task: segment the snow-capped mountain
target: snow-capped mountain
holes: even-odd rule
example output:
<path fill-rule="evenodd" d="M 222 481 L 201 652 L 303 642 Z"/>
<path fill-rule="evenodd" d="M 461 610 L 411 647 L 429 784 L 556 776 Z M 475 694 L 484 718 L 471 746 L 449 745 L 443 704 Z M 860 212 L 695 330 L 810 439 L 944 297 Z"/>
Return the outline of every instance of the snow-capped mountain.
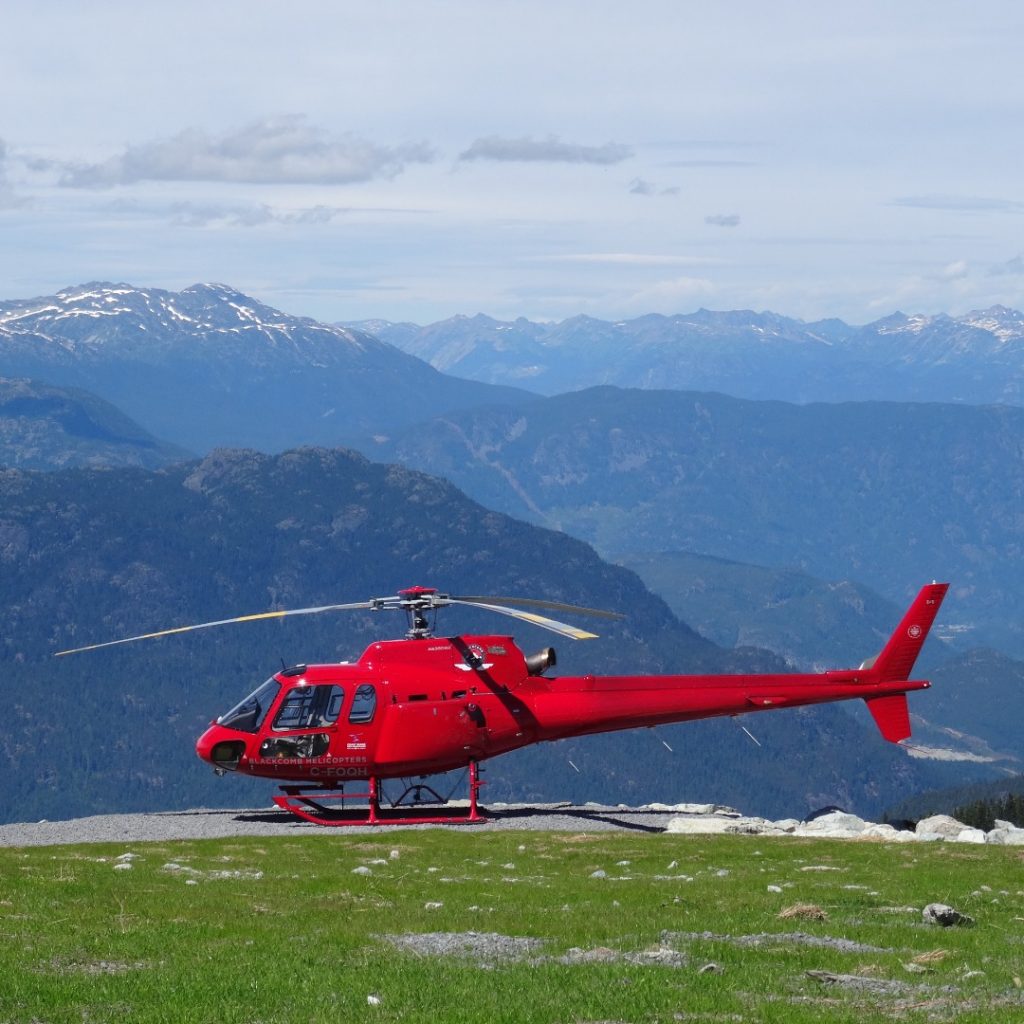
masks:
<path fill-rule="evenodd" d="M 448 372 L 488 382 L 516 382 L 547 395 L 604 383 L 627 387 L 713 390 L 750 398 L 775 398 L 799 402 L 880 399 L 1024 403 L 1024 314 L 997 306 L 956 317 L 895 314 L 859 328 L 834 319 L 809 323 L 767 312 L 702 310 L 686 315 L 649 315 L 614 323 L 581 316 L 557 323 L 503 322 L 483 316 L 460 316 L 424 327 L 380 321 L 357 325 Z"/>
<path fill-rule="evenodd" d="M 483 403 L 519 400 L 516 392 L 447 377 L 421 361 L 368 334 L 282 313 L 222 284 L 198 284 L 178 292 L 107 283 L 93 283 L 64 289 L 53 296 L 0 302 L 0 375 L 36 378 L 51 384 L 86 388 L 112 402 L 157 435 L 199 452 L 230 443 L 275 451 L 295 444 L 336 443 L 365 430 L 384 431 L 442 411 Z"/>

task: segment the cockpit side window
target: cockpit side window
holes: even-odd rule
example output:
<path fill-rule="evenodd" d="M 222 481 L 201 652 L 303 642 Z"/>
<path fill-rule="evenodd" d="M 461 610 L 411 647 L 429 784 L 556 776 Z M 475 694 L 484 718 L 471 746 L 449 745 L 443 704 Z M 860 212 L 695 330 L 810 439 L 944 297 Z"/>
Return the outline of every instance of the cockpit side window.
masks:
<path fill-rule="evenodd" d="M 367 724 L 371 722 L 374 716 L 377 699 L 375 687 L 371 684 L 362 684 L 357 687 L 350 710 L 349 719 L 349 724 Z"/>
<path fill-rule="evenodd" d="M 280 683 L 271 677 L 255 691 L 218 719 L 218 724 L 222 726 L 253 733 L 258 731 L 280 690 Z"/>
<path fill-rule="evenodd" d="M 344 698 L 344 691 L 339 685 L 297 686 L 287 693 L 273 721 L 272 728 L 276 731 L 317 728 L 334 724 L 337 720 Z"/>

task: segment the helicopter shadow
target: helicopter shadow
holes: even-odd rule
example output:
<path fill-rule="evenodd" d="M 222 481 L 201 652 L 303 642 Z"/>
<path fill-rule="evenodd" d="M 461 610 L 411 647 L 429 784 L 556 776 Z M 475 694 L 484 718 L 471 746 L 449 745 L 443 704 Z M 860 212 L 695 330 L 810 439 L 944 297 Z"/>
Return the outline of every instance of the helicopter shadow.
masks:
<path fill-rule="evenodd" d="M 584 826 L 588 823 L 612 827 L 608 830 L 618 830 L 657 834 L 665 833 L 665 825 L 628 820 L 607 811 L 577 807 L 549 808 L 520 807 L 495 809 L 480 807 L 481 812 L 490 823 L 523 821 L 525 827 L 529 828 L 528 822 L 540 823 L 545 818 L 574 819 Z M 238 812 L 232 816 L 240 823 L 258 823 L 307 828 L 311 827 L 310 823 L 296 820 L 290 812 L 275 810 Z M 658 817 L 662 812 L 633 810 L 628 813 L 631 819 L 642 816 Z M 443 827 L 452 826 L 464 829 L 466 823 L 456 821 L 443 823 Z M 382 826 L 402 825 L 401 818 L 381 822 Z M 358 811 L 351 816 L 354 822 L 359 816 Z M 560 830 L 553 826 L 546 830 L 555 831 Z M 539 828 L 534 825 L 537 831 L 544 831 L 543 825 Z M 335 813 L 334 820 L 342 816 Z"/>
<path fill-rule="evenodd" d="M 521 819 L 526 821 L 547 818 L 568 818 L 610 826 L 617 830 L 637 831 L 647 833 L 663 833 L 667 830 L 664 825 L 625 820 L 605 810 L 571 807 L 547 808 L 518 807 L 514 808 L 491 809 L 481 808 L 482 812 L 492 821 Z M 628 814 L 632 817 L 661 815 L 663 812 L 634 810 L 629 810 Z"/>

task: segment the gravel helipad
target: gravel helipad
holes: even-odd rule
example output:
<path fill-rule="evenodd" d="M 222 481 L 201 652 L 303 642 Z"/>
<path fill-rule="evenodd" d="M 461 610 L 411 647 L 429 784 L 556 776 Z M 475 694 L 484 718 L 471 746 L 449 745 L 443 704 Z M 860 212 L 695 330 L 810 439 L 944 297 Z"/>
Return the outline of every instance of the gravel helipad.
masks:
<path fill-rule="evenodd" d="M 275 808 L 252 809 L 201 809 L 165 812 L 103 815 L 63 821 L 46 821 L 0 825 L 0 846 L 34 846 L 79 843 L 159 841 L 250 836 L 294 835 L 298 832 L 327 835 L 352 834 L 361 828 L 326 828 L 305 822 Z M 678 809 L 669 807 L 645 808 L 610 807 L 593 804 L 575 805 L 565 803 L 541 805 L 494 805 L 486 809 L 488 822 L 471 825 L 392 825 L 374 826 L 371 831 L 439 827 L 472 830 L 517 829 L 584 832 L 609 831 L 663 832 L 670 818 L 678 815 Z"/>

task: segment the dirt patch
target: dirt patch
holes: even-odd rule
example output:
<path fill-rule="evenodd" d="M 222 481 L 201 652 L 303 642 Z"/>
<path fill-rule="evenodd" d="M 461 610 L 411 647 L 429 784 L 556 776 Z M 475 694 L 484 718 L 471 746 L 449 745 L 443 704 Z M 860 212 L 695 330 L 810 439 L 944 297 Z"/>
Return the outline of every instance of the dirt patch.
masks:
<path fill-rule="evenodd" d="M 638 952 L 624 952 L 606 947 L 597 947 L 587 950 L 573 947 L 564 954 L 554 957 L 543 957 L 540 961 L 549 961 L 565 965 L 618 963 L 622 962 L 640 966 L 662 966 L 676 968 L 685 967 L 689 960 L 685 954 L 666 946 L 660 946 L 655 948 Z"/>
<path fill-rule="evenodd" d="M 669 944 L 684 942 L 703 941 L 726 942 L 742 948 L 754 948 L 788 944 L 830 949 L 850 953 L 892 953 L 892 949 L 877 947 L 843 938 L 812 935 L 804 932 L 797 931 L 782 933 L 763 933 L 737 936 L 707 932 L 662 932 L 662 942 Z"/>
<path fill-rule="evenodd" d="M 827 920 L 827 913 L 820 907 L 813 904 L 795 904 L 780 911 L 776 917 L 785 920 L 797 918 L 807 920 Z"/>
<path fill-rule="evenodd" d="M 553 963 L 572 965 L 626 963 L 638 966 L 658 966 L 680 968 L 688 963 L 687 955 L 664 944 L 641 951 L 625 951 L 604 947 L 586 949 L 574 947 L 560 955 L 546 955 L 541 952 L 550 940 L 471 931 L 392 934 L 377 936 L 398 949 L 422 957 L 452 957 L 472 961 L 481 967 L 492 967 L 500 963 L 525 962 L 532 964 Z"/>
<path fill-rule="evenodd" d="M 469 932 L 444 932 L 389 934 L 378 937 L 400 950 L 422 957 L 452 957 L 474 961 L 481 966 L 492 966 L 497 963 L 526 960 L 540 951 L 547 940 L 528 937 L 509 936 L 497 933 L 467 931 Z"/>
<path fill-rule="evenodd" d="M 91 976 L 114 975 L 124 974 L 132 971 L 149 969 L 153 965 L 140 961 L 134 962 L 99 960 L 89 960 L 85 961 L 54 959 L 47 965 L 39 970 L 43 972 L 63 975 L 72 974 L 83 974 Z"/>

